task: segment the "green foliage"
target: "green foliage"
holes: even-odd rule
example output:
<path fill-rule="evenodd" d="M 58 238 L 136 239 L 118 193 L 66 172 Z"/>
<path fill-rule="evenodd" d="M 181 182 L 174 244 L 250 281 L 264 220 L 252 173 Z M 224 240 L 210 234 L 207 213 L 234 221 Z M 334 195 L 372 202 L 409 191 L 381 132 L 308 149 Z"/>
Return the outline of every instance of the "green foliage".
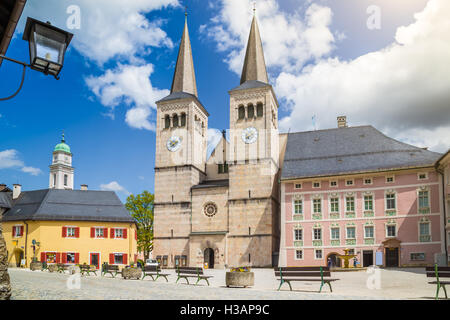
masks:
<path fill-rule="evenodd" d="M 153 231 L 154 209 L 154 195 L 147 191 L 143 191 L 143 193 L 136 195 L 130 195 L 127 199 L 125 206 L 130 213 L 133 218 L 136 222 L 137 226 L 137 244 L 138 250 L 144 254 L 145 259 L 148 259 L 150 253 L 153 249 Z"/>

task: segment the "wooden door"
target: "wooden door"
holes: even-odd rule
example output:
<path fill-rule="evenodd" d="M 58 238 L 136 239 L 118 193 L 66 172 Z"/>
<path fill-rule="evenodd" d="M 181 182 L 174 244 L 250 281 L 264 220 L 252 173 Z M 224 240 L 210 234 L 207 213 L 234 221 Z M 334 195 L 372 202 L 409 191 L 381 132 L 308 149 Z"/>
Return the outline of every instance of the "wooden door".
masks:
<path fill-rule="evenodd" d="M 386 260 L 386 267 L 398 267 L 399 265 L 399 248 L 386 248 L 386 256 L 385 254 Z"/>

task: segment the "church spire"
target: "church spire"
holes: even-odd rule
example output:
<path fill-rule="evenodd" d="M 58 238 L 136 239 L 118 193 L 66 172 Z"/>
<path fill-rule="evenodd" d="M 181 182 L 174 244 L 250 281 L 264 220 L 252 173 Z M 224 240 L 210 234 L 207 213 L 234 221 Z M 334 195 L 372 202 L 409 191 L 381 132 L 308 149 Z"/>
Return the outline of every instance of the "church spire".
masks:
<path fill-rule="evenodd" d="M 263 48 L 258 25 L 256 15 L 254 15 L 251 27 L 243 69 L 241 79 L 241 84 L 247 81 L 255 80 L 268 84 L 268 78 L 264 56 Z"/>
<path fill-rule="evenodd" d="M 193 61 L 192 52 L 188 29 L 187 18 L 187 11 L 185 14 L 185 24 L 176 65 L 172 86 L 171 93 L 178 92 L 182 92 L 191 94 L 198 97 L 195 73 Z"/>

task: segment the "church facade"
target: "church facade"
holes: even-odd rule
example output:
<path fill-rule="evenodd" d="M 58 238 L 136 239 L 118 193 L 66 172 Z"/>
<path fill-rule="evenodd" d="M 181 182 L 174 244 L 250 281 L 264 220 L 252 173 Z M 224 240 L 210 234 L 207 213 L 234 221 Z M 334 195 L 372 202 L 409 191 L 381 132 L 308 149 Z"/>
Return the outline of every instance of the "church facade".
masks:
<path fill-rule="evenodd" d="M 334 129 L 284 134 L 278 132 L 278 102 L 267 75 L 263 49 L 257 21 L 254 16 L 251 26 L 240 84 L 230 91 L 230 128 L 207 159 L 208 110 L 198 99 L 192 50 L 186 21 L 181 42 L 170 95 L 157 102 L 154 228 L 154 246 L 153 257 L 159 260 L 163 267 L 188 266 L 205 266 L 212 268 L 250 266 L 254 267 L 322 265 L 339 263 L 339 255 L 347 248 L 366 265 L 380 264 L 386 266 L 429 264 L 448 253 L 445 228 L 447 217 L 443 194 L 443 176 L 437 168 L 440 154 L 405 144 L 386 136 L 371 126 L 347 127 L 346 117 L 338 117 L 338 127 Z"/>

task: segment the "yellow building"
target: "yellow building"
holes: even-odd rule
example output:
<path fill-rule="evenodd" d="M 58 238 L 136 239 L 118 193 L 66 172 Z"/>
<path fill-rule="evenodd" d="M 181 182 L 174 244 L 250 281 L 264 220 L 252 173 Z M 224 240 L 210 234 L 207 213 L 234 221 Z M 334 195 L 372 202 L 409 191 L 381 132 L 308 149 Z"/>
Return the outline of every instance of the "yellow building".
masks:
<path fill-rule="evenodd" d="M 64 134 L 61 143 L 55 146 L 52 156 L 52 162 L 50 166 L 49 189 L 21 192 L 21 185 L 14 185 L 12 190 L 0 184 L 0 216 L 3 227 L 3 235 L 5 239 L 8 251 L 8 262 L 10 266 L 29 266 L 33 258 L 50 263 L 83 263 L 95 265 L 99 267 L 105 262 L 116 265 L 125 266 L 136 260 L 137 253 L 136 236 L 136 224 L 115 193 L 111 191 L 95 191 L 87 190 L 87 185 L 82 185 L 81 190 L 73 190 L 74 180 L 74 169 L 72 165 L 72 155 L 70 147 L 65 143 Z"/>
<path fill-rule="evenodd" d="M 102 191 L 48 189 L 16 193 L 20 186 L 15 184 L 12 199 L 12 207 L 3 214 L 3 234 L 8 248 L 8 261 L 10 266 L 28 266 L 35 256 L 37 260 L 49 263 L 82 263 L 92 264 L 100 267 L 103 262 L 116 265 L 125 266 L 136 259 L 136 225 L 114 192 Z"/>

